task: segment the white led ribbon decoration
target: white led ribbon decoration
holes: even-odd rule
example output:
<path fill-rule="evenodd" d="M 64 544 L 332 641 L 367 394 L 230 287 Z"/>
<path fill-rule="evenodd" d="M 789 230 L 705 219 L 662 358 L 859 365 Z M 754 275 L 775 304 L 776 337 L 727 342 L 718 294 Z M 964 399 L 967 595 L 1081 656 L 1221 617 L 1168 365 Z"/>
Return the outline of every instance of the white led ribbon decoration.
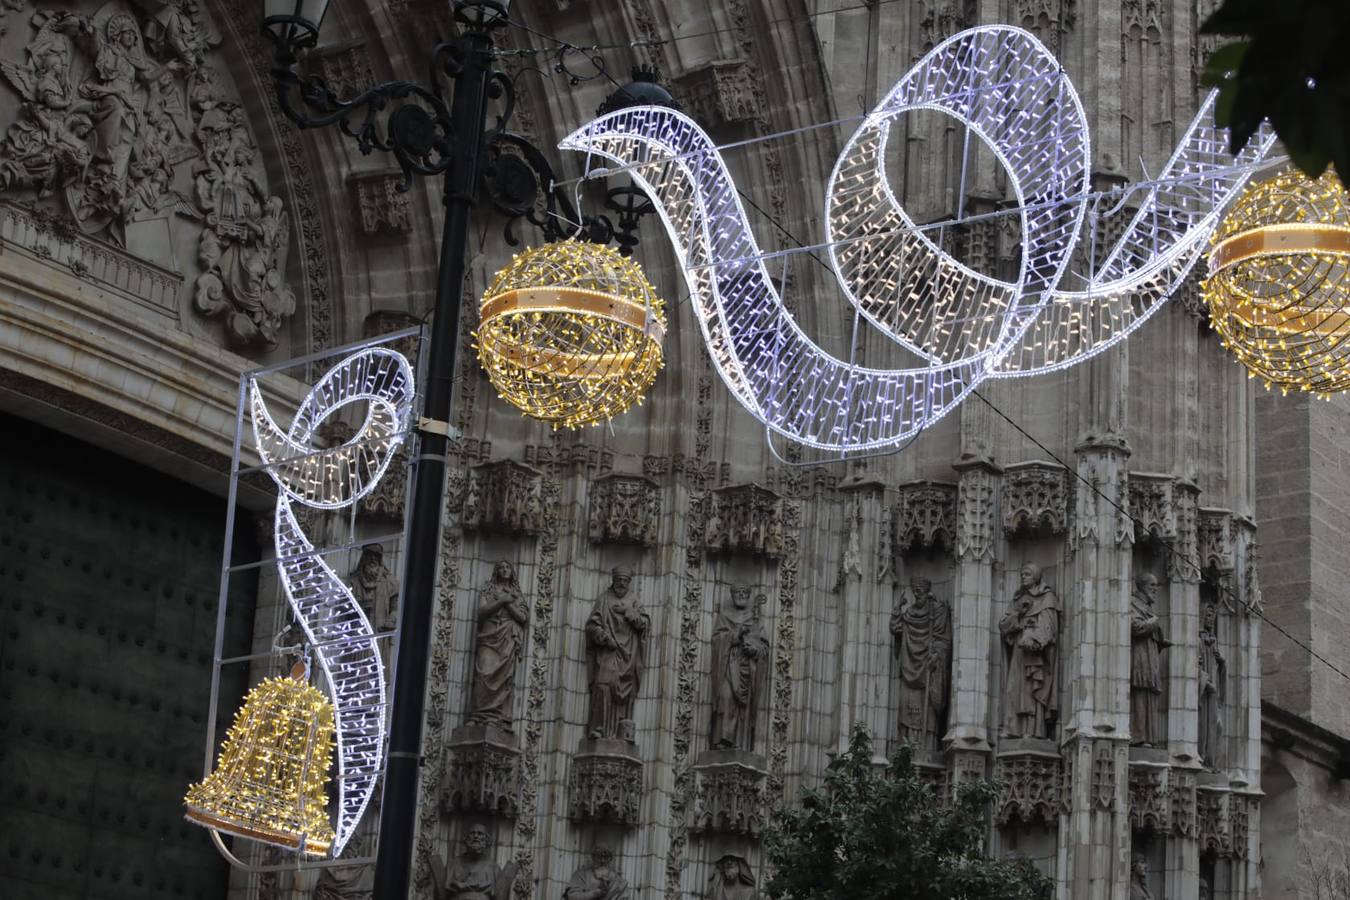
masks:
<path fill-rule="evenodd" d="M 1088 153 L 1083 114 L 1077 96 L 1051 53 L 1030 34 L 1015 28 L 993 27 L 966 31 L 939 45 L 916 66 L 912 107 L 938 108 L 989 129 L 988 141 L 999 151 L 1023 202 L 1054 201 L 1023 215 L 1024 263 L 1011 289 L 984 278 L 978 291 L 996 323 L 975 351 L 913 369 L 881 370 L 857 366 L 831 356 L 807 337 L 784 307 L 769 277 L 724 162 L 709 137 L 688 117 L 665 108 L 639 107 L 604 115 L 566 138 L 560 147 L 603 156 L 623 165 L 654 201 L 676 248 L 714 365 L 739 401 L 772 430 L 792 440 L 823 450 L 854 451 L 884 448 L 903 441 L 948 412 L 988 374 L 999 353 L 1016 342 L 1051 295 L 1064 271 L 1084 214 Z M 986 109 L 1003 110 L 1014 127 L 998 132 Z M 921 240 L 911 250 L 917 256 L 939 252 Z M 941 267 L 948 279 L 964 278 L 963 267 Z M 930 276 L 941 268 L 930 260 Z"/>
<path fill-rule="evenodd" d="M 372 626 L 347 586 L 317 553 L 297 522 L 292 503 L 329 511 L 349 507 L 372 491 L 385 473 L 408 428 L 415 396 L 413 372 L 406 358 L 396 351 L 369 347 L 342 360 L 320 379 L 301 405 L 288 431 L 280 430 L 267 409 L 256 379 L 250 382 L 250 402 L 256 447 L 280 491 L 276 507 L 275 536 L 278 569 L 283 589 L 327 679 L 336 711 L 337 775 L 337 819 L 332 855 L 339 856 L 366 811 L 384 762 L 385 676 Z M 340 409 L 354 403 L 367 403 L 365 421 L 350 440 L 335 448 L 316 448 L 313 443 L 317 426 Z"/>

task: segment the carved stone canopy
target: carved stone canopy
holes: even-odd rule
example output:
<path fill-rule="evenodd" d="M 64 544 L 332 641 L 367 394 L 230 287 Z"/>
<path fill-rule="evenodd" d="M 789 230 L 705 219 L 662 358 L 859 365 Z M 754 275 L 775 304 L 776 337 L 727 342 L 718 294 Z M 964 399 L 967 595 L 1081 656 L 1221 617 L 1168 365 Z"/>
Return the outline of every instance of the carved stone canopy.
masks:
<path fill-rule="evenodd" d="M 1004 471 L 1002 487 L 1003 530 L 1007 536 L 1039 536 L 1064 534 L 1068 528 L 1070 506 L 1069 473 L 1063 466 L 1048 462 L 1033 461 L 1009 465 Z"/>
<path fill-rule="evenodd" d="M 1201 508 L 1199 512 L 1198 525 L 1199 559 L 1203 569 L 1210 572 L 1225 573 L 1231 572 L 1235 569 L 1234 531 L 1235 527 L 1233 515 L 1229 510 Z"/>
<path fill-rule="evenodd" d="M 1062 765 L 1060 756 L 1053 741 L 1025 739 L 1004 742 L 997 757 L 995 779 L 1001 788 L 995 812 L 996 821 L 1001 825 L 1016 821 L 1028 824 L 1034 823 L 1051 826 L 1057 823 L 1062 803 Z"/>
<path fill-rule="evenodd" d="M 701 753 L 694 768 L 695 788 L 692 829 L 700 832 L 755 835 L 760 832 L 766 819 L 765 786 L 767 771 L 764 758 L 756 754 L 740 750 L 711 750 Z"/>
<path fill-rule="evenodd" d="M 449 747 L 450 758 L 442 788 L 442 803 L 447 812 L 497 815 L 514 819 L 518 806 L 519 784 L 519 753 L 514 736 L 491 726 L 469 725 L 454 729 Z"/>
<path fill-rule="evenodd" d="M 407 234 L 413 230 L 413 212 L 410 193 L 402 189 L 403 179 L 401 171 L 396 169 L 383 169 L 378 171 L 353 173 L 347 179 L 360 221 L 362 232 L 367 235 L 382 233 Z"/>
<path fill-rule="evenodd" d="M 930 481 L 917 481 L 899 485 L 896 490 L 896 500 L 892 516 L 892 545 L 897 556 L 918 550 L 930 550 L 940 548 L 954 551 L 956 544 L 956 507 L 958 487 L 953 483 Z"/>
<path fill-rule="evenodd" d="M 640 820 L 640 806 L 643 793 L 643 765 L 628 741 L 609 739 L 583 739 L 572 761 L 567 782 L 568 817 L 575 821 L 602 822 L 634 827 Z"/>
<path fill-rule="evenodd" d="M 707 496 L 708 510 L 705 522 L 704 545 L 709 552 L 739 553 L 777 558 L 782 553 L 784 541 L 782 498 L 775 492 L 756 484 L 747 484 L 724 487 L 713 491 Z"/>
<path fill-rule="evenodd" d="M 1129 779 L 1129 816 L 1132 830 L 1164 837 L 1174 834 L 1181 837 L 1194 837 L 1198 834 L 1197 787 L 1198 769 L 1168 764 L 1168 753 L 1164 750 L 1134 747 L 1130 752 Z"/>
<path fill-rule="evenodd" d="M 661 491 L 657 483 L 643 476 L 616 474 L 609 474 L 591 482 L 589 504 L 589 537 L 592 542 L 652 546 L 657 543 L 661 512 Z"/>
<path fill-rule="evenodd" d="M 726 59 L 713 61 L 680 77 L 676 82 L 676 88 L 683 106 L 691 117 L 706 127 L 720 125 L 754 121 L 760 117 L 761 111 L 752 80 L 753 74 L 749 61 L 745 59 Z"/>
<path fill-rule="evenodd" d="M 1130 472 L 1129 477 L 1129 512 L 1134 521 L 1135 541 L 1142 541 L 1148 539 L 1171 541 L 1177 538 L 1177 524 L 1174 491 L 1176 479 L 1171 475 Z"/>
<path fill-rule="evenodd" d="M 462 523 L 465 529 L 532 535 L 541 532 L 545 525 L 543 503 L 543 478 L 540 470 L 509 460 L 502 460 L 471 467 L 468 475 L 462 511 Z"/>

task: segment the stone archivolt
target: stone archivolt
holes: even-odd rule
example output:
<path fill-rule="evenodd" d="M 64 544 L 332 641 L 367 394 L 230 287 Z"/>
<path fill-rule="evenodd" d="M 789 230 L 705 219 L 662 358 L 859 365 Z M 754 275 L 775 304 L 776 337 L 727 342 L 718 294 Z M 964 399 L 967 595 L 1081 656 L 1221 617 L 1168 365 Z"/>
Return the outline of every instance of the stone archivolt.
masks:
<path fill-rule="evenodd" d="M 239 98 L 224 87 L 210 59 L 221 42 L 201 0 L 137 4 L 113 0 L 77 11 L 39 7 L 29 16 L 23 54 L 0 60 L 0 72 L 20 102 L 0 144 L 0 192 L 35 192 L 38 204 L 67 218 L 74 229 L 169 270 L 182 271 L 184 244 L 173 243 L 189 227 L 196 243 L 193 307 L 204 317 L 221 319 L 230 344 L 245 349 L 274 347 L 297 302 L 284 277 L 292 229 L 281 198 L 269 192 Z"/>

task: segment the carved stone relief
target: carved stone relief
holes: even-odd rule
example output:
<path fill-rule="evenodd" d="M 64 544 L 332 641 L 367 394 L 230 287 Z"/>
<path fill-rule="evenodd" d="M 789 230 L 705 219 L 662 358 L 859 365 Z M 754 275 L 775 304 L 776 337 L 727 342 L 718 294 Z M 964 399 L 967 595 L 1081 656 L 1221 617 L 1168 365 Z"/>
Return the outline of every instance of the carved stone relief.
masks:
<path fill-rule="evenodd" d="M 384 232 L 400 234 L 410 233 L 413 228 L 413 214 L 410 193 L 401 189 L 402 181 L 401 172 L 396 170 L 352 174 L 348 180 L 363 231 L 367 236 Z"/>
<path fill-rule="evenodd" d="M 1049 463 L 1029 462 L 1008 466 L 1004 471 L 1002 489 L 1003 531 L 1010 537 L 1021 535 L 1064 535 L 1068 527 L 1070 504 L 1068 473 L 1062 466 Z"/>
<path fill-rule="evenodd" d="M 1233 851 L 1232 824 L 1230 820 L 1229 804 L 1230 794 L 1227 790 L 1202 785 L 1197 788 L 1197 810 L 1200 846 L 1201 852 L 1224 857 L 1231 856 Z"/>
<path fill-rule="evenodd" d="M 620 740 L 583 740 L 571 764 L 567 784 L 568 817 L 576 821 L 605 822 L 633 827 L 639 823 L 643 788 L 642 761 L 634 756 L 630 743 Z"/>
<path fill-rule="evenodd" d="M 1169 799 L 1172 825 L 1176 834 L 1182 837 L 1196 838 L 1198 831 L 1196 800 L 1196 777 L 1195 772 L 1173 767 L 1169 774 Z"/>
<path fill-rule="evenodd" d="M 752 868 L 744 857 L 728 854 L 723 856 L 716 862 L 706 895 L 707 900 L 756 900 L 760 897 Z"/>
<path fill-rule="evenodd" d="M 385 564 L 383 547 L 378 544 L 370 544 L 363 548 L 357 564 L 347 578 L 354 597 L 361 604 L 377 633 L 392 630 L 397 624 L 399 587 L 390 570 Z"/>
<path fill-rule="evenodd" d="M 957 503 L 957 556 L 959 560 L 982 561 L 992 559 L 994 550 L 995 484 L 997 469 L 981 459 L 958 463 L 954 466 L 960 473 Z"/>
<path fill-rule="evenodd" d="M 1114 748 L 1108 743 L 1100 742 L 1094 749 L 1091 789 L 1091 801 L 1094 808 L 1104 810 L 1113 810 L 1116 806 L 1115 764 Z"/>
<path fill-rule="evenodd" d="M 1167 673 L 1163 664 L 1162 654 L 1172 644 L 1166 637 L 1161 616 L 1156 604 L 1158 586 L 1156 577 L 1146 572 L 1137 578 L 1131 602 L 1131 666 L 1130 670 L 1131 744 L 1145 747 L 1166 746 Z"/>
<path fill-rule="evenodd" d="M 240 101 L 208 59 L 221 41 L 201 0 L 137 4 L 114 0 L 75 11 L 38 8 L 28 18 L 21 48 L 9 49 L 0 69 L 18 104 L 0 145 L 0 192 L 36 195 L 38 205 L 66 217 L 75 230 L 173 272 L 194 271 L 193 307 L 204 317 L 221 319 L 230 344 L 244 349 L 274 347 L 284 323 L 295 311 L 295 295 L 283 281 L 292 230 L 281 199 L 269 192 Z"/>
<path fill-rule="evenodd" d="M 1149 867 L 1147 857 L 1141 854 L 1134 854 L 1131 863 L 1130 888 L 1130 900 L 1155 900 L 1154 896 L 1149 887 Z"/>
<path fill-rule="evenodd" d="M 892 545 L 894 554 L 901 555 L 917 550 L 928 550 L 941 547 L 954 550 L 956 542 L 957 485 L 943 482 L 919 481 L 898 486 L 892 521 Z"/>
<path fill-rule="evenodd" d="M 757 835 L 761 830 L 766 818 L 764 757 L 742 751 L 714 750 L 701 754 L 694 768 L 695 794 L 691 827 L 694 831 L 750 835 Z"/>
<path fill-rule="evenodd" d="M 1005 676 L 1002 734 L 1006 737 L 1045 739 L 1054 737 L 1058 713 L 1058 681 L 1059 633 L 1062 608 L 1054 591 L 1044 583 L 1041 567 L 1029 562 L 1022 567 L 1020 585 L 999 625 L 1004 650 Z"/>
<path fill-rule="evenodd" d="M 1003 826 L 1016 821 L 1028 824 L 1037 823 L 1051 826 L 1057 822 L 1062 800 L 1060 759 L 1057 754 L 1030 752 L 1000 752 L 997 760 L 995 780 L 999 783 L 1000 792 L 995 812 L 996 821 Z"/>
<path fill-rule="evenodd" d="M 718 489 L 708 493 L 709 510 L 704 531 L 704 545 L 711 552 L 740 553 L 778 558 L 783 549 L 782 498 L 774 492 L 755 484 L 747 484 Z"/>
<path fill-rule="evenodd" d="M 1166 836 L 1172 828 L 1168 766 L 1131 762 L 1129 770 L 1129 813 L 1132 830 L 1143 832 L 1151 832 Z"/>
<path fill-rule="evenodd" d="M 519 753 L 513 736 L 485 726 L 465 726 L 454 730 L 449 747 L 450 758 L 442 791 L 442 805 L 450 813 L 490 814 L 511 818 L 516 815 L 519 805 Z"/>
<path fill-rule="evenodd" d="M 1140 473 L 1129 473 L 1129 501 L 1128 508 L 1135 523 L 1135 540 L 1139 541 L 1148 538 L 1167 541 L 1175 540 L 1177 533 L 1176 513 L 1173 492 L 1174 480 L 1171 476 Z"/>
<path fill-rule="evenodd" d="M 588 531 L 590 540 L 597 543 L 635 544 L 653 547 L 657 542 L 661 517 L 661 491 L 657 483 L 645 477 L 615 474 L 611 474 L 594 480 L 590 486 Z"/>
<path fill-rule="evenodd" d="M 1204 570 L 1222 573 L 1232 572 L 1235 566 L 1234 531 L 1235 527 L 1231 512 L 1219 509 L 1200 509 L 1197 526 L 1200 564 Z"/>
<path fill-rule="evenodd" d="M 512 886 L 520 872 L 516 861 L 499 866 L 492 857 L 490 838 L 486 826 L 476 824 L 471 826 L 464 838 L 462 852 L 451 864 L 447 872 L 442 868 L 438 859 L 433 865 L 434 894 L 437 900 L 505 900 L 510 894 Z"/>
<path fill-rule="evenodd" d="M 509 460 L 501 460 L 472 467 L 469 471 L 462 508 L 461 520 L 465 529 L 525 534 L 538 534 L 544 526 L 543 479 L 540 470 Z"/>
<path fill-rule="evenodd" d="M 631 900 L 632 894 L 626 879 L 615 869 L 613 851 L 602 846 L 592 850 L 590 860 L 579 867 L 572 876 L 563 892 L 563 900 Z"/>
<path fill-rule="evenodd" d="M 915 576 L 897 598 L 890 625 L 899 676 L 898 739 L 920 751 L 938 751 L 946 726 L 947 711 L 950 703 L 950 676 L 953 634 L 951 609 L 947 603 L 933 595 L 931 580 Z"/>

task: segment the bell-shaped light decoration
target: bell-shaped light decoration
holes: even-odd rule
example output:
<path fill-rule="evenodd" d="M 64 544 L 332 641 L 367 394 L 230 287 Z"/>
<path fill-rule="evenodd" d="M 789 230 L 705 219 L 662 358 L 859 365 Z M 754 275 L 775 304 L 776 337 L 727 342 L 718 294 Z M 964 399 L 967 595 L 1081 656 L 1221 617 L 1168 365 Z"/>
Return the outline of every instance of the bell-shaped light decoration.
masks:
<path fill-rule="evenodd" d="M 1215 234 L 1210 257 L 1210 276 L 1202 286 L 1212 325 L 1224 343 L 1253 375 L 1271 385 L 1325 396 L 1350 389 L 1350 245 L 1350 197 L 1332 169 L 1316 181 L 1292 170 L 1252 186 L 1236 201 Z"/>
<path fill-rule="evenodd" d="M 608 421 L 640 401 L 663 365 L 662 343 L 666 328 L 663 303 L 637 263 L 605 245 L 569 240 L 525 251 L 499 272 L 482 299 L 476 345 L 481 363 L 500 396 L 527 415 L 558 426 L 576 427 Z"/>
<path fill-rule="evenodd" d="M 330 0 L 264 0 L 264 28 L 275 42 L 292 52 L 315 46 Z"/>
<path fill-rule="evenodd" d="M 267 678 L 250 691 L 229 730 L 216 769 L 200 783 L 190 786 L 185 798 L 187 820 L 222 832 L 268 843 L 313 856 L 327 855 L 335 835 L 328 815 L 326 790 L 334 743 L 334 709 L 327 697 L 305 680 L 305 667 L 297 664 L 290 677 Z"/>

